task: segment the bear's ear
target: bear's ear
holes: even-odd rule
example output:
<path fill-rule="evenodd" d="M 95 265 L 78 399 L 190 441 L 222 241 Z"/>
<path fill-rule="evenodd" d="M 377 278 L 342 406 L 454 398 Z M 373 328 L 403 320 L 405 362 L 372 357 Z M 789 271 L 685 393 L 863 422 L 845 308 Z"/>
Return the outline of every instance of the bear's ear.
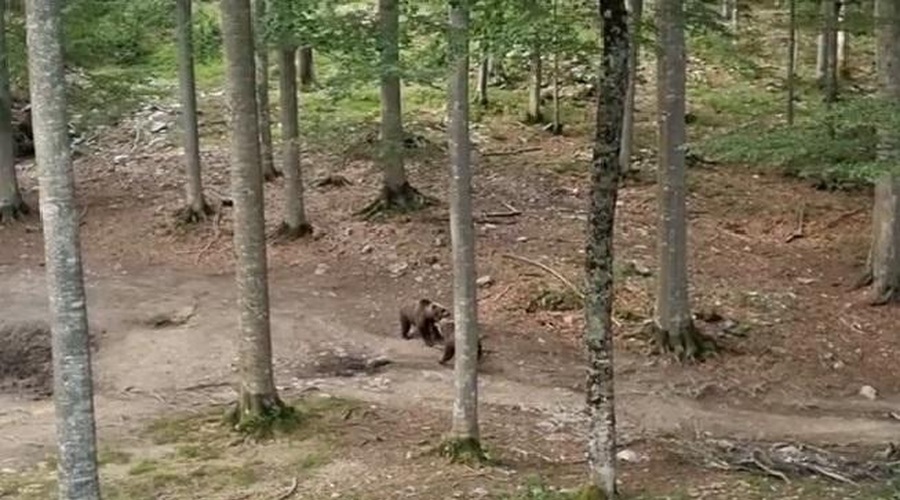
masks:
<path fill-rule="evenodd" d="M 430 300 L 426 298 L 423 298 L 419 300 L 419 305 L 422 307 L 426 307 L 431 305 L 432 303 Z"/>

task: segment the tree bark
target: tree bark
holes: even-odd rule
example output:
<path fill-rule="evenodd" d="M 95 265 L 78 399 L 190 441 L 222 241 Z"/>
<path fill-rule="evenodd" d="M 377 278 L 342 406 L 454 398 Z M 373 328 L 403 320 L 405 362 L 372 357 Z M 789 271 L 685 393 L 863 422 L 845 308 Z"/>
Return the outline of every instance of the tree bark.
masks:
<path fill-rule="evenodd" d="M 526 121 L 530 123 L 542 123 L 544 119 L 541 108 L 541 90 L 543 82 L 542 73 L 542 51 L 539 42 L 535 39 L 530 57 L 530 81 L 528 111 L 526 117 Z"/>
<path fill-rule="evenodd" d="M 18 219 L 29 212 L 29 208 L 24 202 L 18 184 L 16 170 L 16 154 L 12 122 L 10 82 L 10 75 L 8 61 L 8 49 L 6 39 L 7 0 L 0 0 L 0 224 Z"/>
<path fill-rule="evenodd" d="M 454 403 L 451 434 L 455 439 L 477 443 L 480 439 L 478 421 L 477 347 L 478 337 L 474 233 L 470 160 L 468 71 L 469 67 L 469 4 L 468 0 L 451 0 L 449 17 L 450 23 L 450 54 L 452 71 L 449 96 L 450 104 L 449 144 L 450 162 L 450 221 L 454 276 L 455 368 L 456 395 Z"/>
<path fill-rule="evenodd" d="M 876 183 L 873 211 L 873 240 L 870 255 L 873 303 L 880 304 L 898 300 L 900 296 L 900 174 L 895 170 L 900 161 L 900 133 L 892 126 L 883 126 L 878 132 L 879 138 L 878 153 L 879 161 L 889 164 L 893 170 L 881 176 Z M 893 109 L 900 109 L 900 6 L 898 0 L 877 0 L 875 4 L 876 36 L 876 57 L 880 97 Z"/>
<path fill-rule="evenodd" d="M 788 53 L 786 85 L 787 89 L 787 100 L 786 115 L 787 123 L 790 127 L 794 124 L 795 96 L 796 36 L 796 0 L 788 0 L 789 4 L 788 43 Z"/>
<path fill-rule="evenodd" d="M 586 325 L 584 338 L 588 359 L 586 400 L 590 419 L 589 444 L 588 448 L 591 483 L 605 492 L 608 499 L 614 499 L 616 494 L 616 422 L 615 413 L 612 315 L 614 299 L 614 267 L 613 242 L 617 195 L 621 168 L 619 161 L 629 74 L 629 38 L 634 39 L 629 33 L 628 16 L 623 0 L 599 0 L 598 5 L 602 23 L 603 52 L 599 82 L 599 98 L 597 102 L 597 127 L 591 169 L 591 207 L 588 221 L 586 255 L 586 298 L 585 305 Z"/>
<path fill-rule="evenodd" d="M 271 122 L 269 92 L 269 48 L 266 36 L 267 0 L 253 0 L 253 25 L 254 39 L 250 42 L 255 44 L 256 92 L 259 138 L 262 171 L 265 180 L 272 180 L 279 176 L 280 172 L 275 169 L 271 130 Z"/>
<path fill-rule="evenodd" d="M 640 65 L 640 50 L 641 22 L 643 14 L 643 0 L 630 0 L 629 31 L 629 44 L 630 52 L 628 60 L 628 84 L 624 112 L 622 137 L 619 164 L 623 173 L 631 172 L 631 158 L 633 154 L 634 124 L 637 79 Z"/>
<path fill-rule="evenodd" d="M 552 0 L 553 33 L 553 76 L 552 81 L 553 103 L 552 132 L 557 135 L 562 133 L 561 113 L 560 92 L 560 81 L 559 77 L 560 67 L 560 51 L 558 33 L 558 23 L 557 18 L 558 0 Z"/>
<path fill-rule="evenodd" d="M 850 75 L 850 67 L 848 59 L 849 43 L 849 33 L 843 28 L 846 22 L 847 8 L 847 2 L 838 0 L 837 13 L 837 23 L 838 27 L 836 35 L 835 46 L 836 71 L 839 78 L 848 78 Z"/>
<path fill-rule="evenodd" d="M 196 222 L 203 219 L 212 212 L 205 201 L 202 189 L 198 124 L 192 37 L 192 0 L 176 0 L 176 36 L 178 48 L 178 73 L 181 102 L 181 115 L 184 138 L 184 144 L 186 183 L 186 205 L 182 211 L 182 218 L 187 222 Z"/>
<path fill-rule="evenodd" d="M 35 160 L 39 167 L 40 199 L 45 251 L 46 272 L 50 309 L 49 319 L 52 333 L 52 356 L 58 451 L 58 493 L 60 500 L 99 500 L 100 494 L 97 466 L 96 437 L 88 324 L 79 237 L 79 224 L 74 199 L 74 182 L 67 124 L 67 105 L 63 55 L 61 2 L 53 0 L 33 0 L 26 3 L 28 67 L 33 126 L 35 131 Z"/>
<path fill-rule="evenodd" d="M 660 345 L 665 350 L 672 350 L 682 358 L 691 359 L 698 355 L 702 349 L 691 319 L 688 291 L 687 249 L 686 174 L 684 148 L 686 140 L 685 107 L 685 79 L 686 65 L 684 23 L 684 0 L 661 0 L 657 10 L 658 36 L 658 98 L 659 122 L 658 191 L 659 208 L 658 235 L 659 271 L 655 312 L 655 325 Z"/>
<path fill-rule="evenodd" d="M 312 233 L 312 227 L 307 220 L 305 213 L 302 174 L 300 162 L 298 105 L 297 96 L 297 69 L 294 56 L 297 51 L 295 47 L 289 46 L 282 46 L 279 51 L 280 106 L 281 110 L 282 144 L 282 151 L 283 159 L 282 168 L 285 178 L 285 219 L 282 226 L 282 233 L 287 236 L 293 238 L 304 236 Z"/>
<path fill-rule="evenodd" d="M 837 6 L 835 0 L 823 0 L 821 5 L 822 25 L 822 32 L 819 43 L 817 66 L 817 75 L 824 92 L 824 102 L 829 106 L 837 100 L 838 87 L 837 76 Z"/>
<path fill-rule="evenodd" d="M 314 56 L 313 48 L 310 46 L 302 46 L 297 53 L 297 64 L 299 76 L 300 89 L 305 92 L 312 90 L 317 85 L 317 80 L 315 75 Z"/>
<path fill-rule="evenodd" d="M 264 206 L 262 172 L 260 168 L 259 137 L 254 69 L 254 51 L 250 0 L 221 0 L 221 18 L 227 81 L 230 136 L 230 168 L 232 197 L 234 201 L 234 247 L 240 335 L 239 344 L 239 396 L 237 412 L 238 427 L 278 410 L 283 406 L 277 394 L 274 382 L 270 331 L 267 262 L 264 227 Z"/>

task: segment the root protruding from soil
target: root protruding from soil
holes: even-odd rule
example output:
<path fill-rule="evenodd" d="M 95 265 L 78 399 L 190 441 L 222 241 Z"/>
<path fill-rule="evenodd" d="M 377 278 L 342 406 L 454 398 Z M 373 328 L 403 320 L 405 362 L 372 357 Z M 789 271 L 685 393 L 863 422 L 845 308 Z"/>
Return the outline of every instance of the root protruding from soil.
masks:
<path fill-rule="evenodd" d="M 402 185 L 399 189 L 384 188 L 380 196 L 367 206 L 355 214 L 365 220 L 371 220 L 375 218 L 393 213 L 406 213 L 416 211 L 435 204 L 437 200 L 418 191 L 407 182 Z"/>
<path fill-rule="evenodd" d="M 459 463 L 469 465 L 474 465 L 483 464 L 488 462 L 488 457 L 479 440 L 474 438 L 449 438 L 440 444 L 439 451 L 440 455 L 448 459 L 453 463 Z"/>
<path fill-rule="evenodd" d="M 312 225 L 308 223 L 303 223 L 295 228 L 290 227 L 286 222 L 282 222 L 275 234 L 276 239 L 280 241 L 291 241 L 311 235 L 314 233 L 314 229 Z"/>
<path fill-rule="evenodd" d="M 263 439 L 271 437 L 277 432 L 289 432 L 297 427 L 300 422 L 300 416 L 294 407 L 286 405 L 276 394 L 252 394 L 242 389 L 237 404 L 226 415 L 226 421 L 236 431 L 249 437 L 257 439 Z"/>
<path fill-rule="evenodd" d="M 0 225 L 15 222 L 21 220 L 31 212 L 30 207 L 20 199 L 19 201 L 2 205 L 0 205 Z"/>
<path fill-rule="evenodd" d="M 184 225 L 191 225 L 205 222 L 208 218 L 216 213 L 215 209 L 204 201 L 200 207 L 196 207 L 191 204 L 186 205 L 176 210 L 174 216 L 178 223 Z"/>
<path fill-rule="evenodd" d="M 686 362 L 702 361 L 706 355 L 713 353 L 718 349 L 713 340 L 701 334 L 701 333 L 691 321 L 683 331 L 677 332 L 672 332 L 664 330 L 655 323 L 651 324 L 655 341 L 661 352 L 673 353 L 679 361 Z"/>
<path fill-rule="evenodd" d="M 322 188 L 332 187 L 333 188 L 340 188 L 352 185 L 352 182 L 344 176 L 336 174 L 333 174 L 317 179 L 312 183 L 313 187 Z"/>

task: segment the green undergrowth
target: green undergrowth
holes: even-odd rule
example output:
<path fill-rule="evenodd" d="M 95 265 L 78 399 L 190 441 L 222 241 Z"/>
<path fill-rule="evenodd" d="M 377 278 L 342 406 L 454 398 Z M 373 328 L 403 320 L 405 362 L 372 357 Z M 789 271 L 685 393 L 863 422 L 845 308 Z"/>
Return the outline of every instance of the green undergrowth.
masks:
<path fill-rule="evenodd" d="M 104 499 L 112 500 L 137 500 L 166 497 L 174 499 L 225 498 L 256 490 L 270 491 L 275 483 L 281 487 L 286 478 L 296 477 L 301 481 L 315 470 L 329 463 L 351 413 L 361 406 L 357 402 L 340 398 L 310 397 L 290 404 L 303 418 L 295 428 L 285 429 L 269 441 L 246 443 L 223 423 L 221 410 L 212 409 L 189 415 L 174 415 L 154 420 L 137 434 L 140 443 L 102 443 L 98 455 Z M 0 472 L 0 498 L 15 498 L 19 500 L 44 500 L 56 496 L 56 460 L 48 459 L 37 466 L 20 473 Z"/>

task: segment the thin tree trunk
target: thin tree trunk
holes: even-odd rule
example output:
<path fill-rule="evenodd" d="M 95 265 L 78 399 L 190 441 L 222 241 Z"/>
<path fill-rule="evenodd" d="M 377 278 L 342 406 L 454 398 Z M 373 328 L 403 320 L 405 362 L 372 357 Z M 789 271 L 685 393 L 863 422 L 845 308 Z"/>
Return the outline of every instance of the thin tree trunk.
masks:
<path fill-rule="evenodd" d="M 312 46 L 302 46 L 297 53 L 297 62 L 300 86 L 301 90 L 305 92 L 309 91 L 315 87 L 317 83 L 315 74 L 314 57 L 314 52 Z"/>
<path fill-rule="evenodd" d="M 542 123 L 544 119 L 541 109 L 541 90 L 543 82 L 542 73 L 542 52 L 538 42 L 535 41 L 530 57 L 530 80 L 528 109 L 526 121 L 530 123 Z"/>
<path fill-rule="evenodd" d="M 623 173 L 631 172 L 631 158 L 633 154 L 634 124 L 637 79 L 640 65 L 640 50 L 641 22 L 643 14 L 643 0 L 630 0 L 629 31 L 629 46 L 630 52 L 628 60 L 628 85 L 624 111 L 622 136 L 619 163 Z"/>
<path fill-rule="evenodd" d="M 490 58 L 487 43 L 482 43 L 482 57 L 479 64 L 478 77 L 478 101 L 479 105 L 486 108 L 489 104 L 489 99 L 488 92 L 490 73 Z"/>
<path fill-rule="evenodd" d="M 450 51 L 452 72 L 449 98 L 451 107 L 449 132 L 450 174 L 450 221 L 454 276 L 455 367 L 456 395 L 454 404 L 451 433 L 454 439 L 479 443 L 477 365 L 477 352 L 478 336 L 475 259 L 470 156 L 468 83 L 469 57 L 468 41 L 469 9 L 467 0 L 450 1 Z"/>
<path fill-rule="evenodd" d="M 786 113 L 787 119 L 787 124 L 791 126 L 794 124 L 795 76 L 796 33 L 796 0 L 788 0 L 789 4 L 788 47 L 788 55 L 786 85 L 787 89 L 787 109 Z"/>
<path fill-rule="evenodd" d="M 267 0 L 253 0 L 253 30 L 255 38 L 252 43 L 255 43 L 256 93 L 259 137 L 262 172 L 266 181 L 279 177 L 280 173 L 275 169 L 271 130 L 271 122 L 269 92 L 269 49 L 266 37 Z"/>
<path fill-rule="evenodd" d="M 29 209 L 22 198 L 16 175 L 16 155 L 13 135 L 11 106 L 10 77 L 8 61 L 8 49 L 6 39 L 7 0 L 0 0 L 0 223 L 15 220 L 28 213 Z"/>
<path fill-rule="evenodd" d="M 835 47 L 836 70 L 838 78 L 845 78 L 849 77 L 850 67 L 848 59 L 849 41 L 849 34 L 844 28 L 846 23 L 847 7 L 847 1 L 838 1 L 837 21 L 838 29 L 836 34 Z"/>
<path fill-rule="evenodd" d="M 882 304 L 900 299 L 900 175 L 893 171 L 881 176 L 876 182 L 875 197 L 873 208 L 873 240 L 870 255 L 873 303 Z M 878 69 L 879 89 L 880 97 L 894 109 L 900 108 L 900 6 L 896 0 L 877 0 L 875 6 L 876 34 L 876 58 Z M 880 161 L 893 166 L 900 164 L 900 135 L 895 128 L 887 126 L 879 130 L 878 156 Z"/>
<path fill-rule="evenodd" d="M 559 77 L 560 65 L 560 51 L 558 35 L 557 8 L 558 0 L 553 0 L 552 6 L 553 26 L 553 76 L 552 80 L 553 102 L 553 111 L 552 132 L 557 135 L 562 133 L 561 113 L 560 104 L 560 81 Z"/>
<path fill-rule="evenodd" d="M 312 233 L 312 228 L 306 217 L 304 203 L 302 172 L 300 161 L 298 105 L 297 98 L 297 69 L 294 56 L 297 51 L 295 47 L 287 46 L 281 46 L 279 52 L 279 64 L 280 98 L 283 158 L 282 171 L 285 177 L 285 218 L 282 227 L 283 234 L 293 238 L 299 237 Z"/>
<path fill-rule="evenodd" d="M 613 241 L 618 185 L 621 168 L 619 161 L 629 74 L 629 40 L 628 15 L 623 0 L 599 0 L 598 7 L 604 21 L 602 27 L 603 50 L 597 107 L 598 120 L 591 169 L 591 206 L 588 223 L 586 254 L 586 291 L 585 312 L 586 318 L 585 341 L 588 359 L 586 400 L 590 419 L 589 446 L 589 459 L 591 483 L 605 492 L 607 500 L 616 497 L 616 421 L 615 414 L 612 316 L 614 297 L 614 272 Z"/>
<path fill-rule="evenodd" d="M 178 49 L 178 73 L 181 102 L 181 115 L 184 138 L 184 144 L 186 183 L 186 206 L 182 209 L 181 218 L 186 222 L 195 222 L 204 219 L 211 211 L 204 198 L 202 189 L 197 112 L 192 36 L 192 0 L 176 0 L 176 34 Z"/>
<path fill-rule="evenodd" d="M 821 64 L 822 75 L 821 84 L 824 90 L 824 101 L 830 110 L 832 103 L 836 102 L 838 89 L 837 84 L 837 8 L 835 0 L 823 0 L 822 5 L 822 40 L 820 48 Z"/>
<path fill-rule="evenodd" d="M 226 69 L 231 151 L 230 167 L 232 195 L 234 201 L 233 232 L 240 335 L 238 347 L 239 365 L 239 397 L 236 416 L 238 428 L 283 407 L 274 383 L 270 329 L 266 247 L 265 243 L 263 186 L 259 149 L 259 125 L 255 90 L 254 51 L 250 0 L 221 0 L 221 18 Z"/>
<path fill-rule="evenodd" d="M 684 147 L 686 140 L 685 107 L 685 81 L 686 65 L 684 23 L 684 0 L 661 0 L 657 12 L 659 40 L 658 77 L 659 140 L 658 177 L 659 223 L 658 232 L 659 272 L 655 314 L 655 323 L 661 348 L 675 351 L 680 357 L 691 359 L 699 354 L 701 347 L 692 323 L 688 292 L 687 248 L 686 175 Z"/>
<path fill-rule="evenodd" d="M 58 496 L 60 500 L 99 500 L 100 494 L 97 465 L 96 437 L 88 324 L 80 249 L 78 216 L 75 207 L 74 182 L 67 124 L 67 105 L 63 55 L 61 2 L 53 0 L 33 0 L 26 3 L 28 68 L 35 143 L 35 159 L 39 168 L 40 200 L 45 250 L 46 273 L 50 307 L 49 318 L 52 335 L 52 353 L 58 453 Z"/>

